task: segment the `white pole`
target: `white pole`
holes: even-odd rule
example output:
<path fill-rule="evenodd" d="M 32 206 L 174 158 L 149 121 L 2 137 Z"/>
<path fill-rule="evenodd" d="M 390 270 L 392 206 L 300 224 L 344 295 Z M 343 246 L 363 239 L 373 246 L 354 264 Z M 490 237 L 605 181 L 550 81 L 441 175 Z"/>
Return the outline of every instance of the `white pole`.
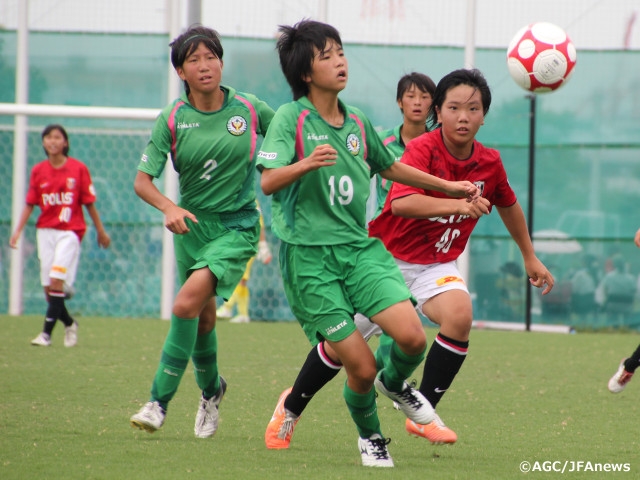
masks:
<path fill-rule="evenodd" d="M 12 181 L 12 232 L 14 231 L 25 203 L 27 159 L 27 117 L 23 115 L 15 115 L 14 128 L 13 176 Z M 28 56 L 28 16 L 29 0 L 18 2 L 18 19 L 16 73 L 16 103 L 24 104 L 28 102 L 28 67 L 29 63 Z M 23 284 L 23 242 L 19 241 L 17 250 L 12 248 L 10 262 L 9 315 L 21 315 L 23 308 L 22 302 Z"/>
<path fill-rule="evenodd" d="M 175 292 L 175 261 L 173 247 L 173 235 L 168 229 L 163 228 L 163 236 L 161 286 L 161 318 L 166 320 L 170 319 Z M 168 0 L 167 5 L 167 10 L 170 39 L 172 40 L 180 34 L 181 26 L 180 4 L 179 0 Z M 164 194 L 173 201 L 177 201 L 178 195 L 178 179 L 176 171 L 172 167 L 164 169 L 165 175 Z M 180 95 L 180 89 L 181 85 L 178 77 L 170 61 L 169 60 L 168 83 L 168 102 L 172 101 Z"/>
<path fill-rule="evenodd" d="M 467 68 L 474 68 L 475 64 L 475 34 L 476 12 L 476 0 L 467 0 L 466 34 L 465 46 L 464 67 Z M 463 278 L 467 284 L 469 284 L 470 260 L 470 249 L 471 239 L 465 249 L 459 257 L 457 263 L 458 268 Z"/>
<path fill-rule="evenodd" d="M 466 30 L 465 41 L 465 53 L 464 68 L 470 69 L 475 67 L 475 41 L 476 19 L 476 0 L 467 0 Z"/>
<path fill-rule="evenodd" d="M 318 20 L 325 23 L 328 22 L 328 4 L 327 0 L 320 0 L 318 3 Z"/>

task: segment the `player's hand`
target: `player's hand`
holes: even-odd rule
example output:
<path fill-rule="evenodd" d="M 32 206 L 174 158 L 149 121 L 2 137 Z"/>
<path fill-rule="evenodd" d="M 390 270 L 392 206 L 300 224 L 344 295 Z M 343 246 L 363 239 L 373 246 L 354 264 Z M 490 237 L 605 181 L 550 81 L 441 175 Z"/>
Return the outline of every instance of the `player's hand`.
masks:
<path fill-rule="evenodd" d="M 99 246 L 106 249 L 110 246 L 111 240 L 109 235 L 103 230 L 98 232 L 97 237 L 97 241 Z"/>
<path fill-rule="evenodd" d="M 321 144 L 323 145 L 318 145 L 310 155 L 302 160 L 302 161 L 309 170 L 316 170 L 323 167 L 335 165 L 337 158 L 337 151 L 329 144 Z"/>
<path fill-rule="evenodd" d="M 529 261 L 525 261 L 525 269 L 529 278 L 530 284 L 538 288 L 544 288 L 541 294 L 545 295 L 551 291 L 555 281 L 553 276 L 544 265 L 536 256 L 534 259 Z"/>
<path fill-rule="evenodd" d="M 640 247 L 640 228 L 636 233 L 634 238 L 634 242 L 637 247 Z"/>
<path fill-rule="evenodd" d="M 171 205 L 165 212 L 165 227 L 173 233 L 176 234 L 185 234 L 190 231 L 185 220 L 188 219 L 194 223 L 198 223 L 196 216 L 187 210 L 175 205 Z"/>
<path fill-rule="evenodd" d="M 272 259 L 272 254 L 268 244 L 266 240 L 260 240 L 258 244 L 258 252 L 256 258 L 265 265 L 270 263 Z"/>
<path fill-rule="evenodd" d="M 490 212 L 490 204 L 489 200 L 483 197 L 479 197 L 472 201 L 464 200 L 459 200 L 461 209 L 460 215 L 466 215 L 474 219 L 479 218 L 484 215 L 488 215 Z"/>
<path fill-rule="evenodd" d="M 15 249 L 19 248 L 18 247 L 18 243 L 20 235 L 19 233 L 15 233 L 10 237 L 9 241 L 9 244 L 10 248 Z"/>
<path fill-rule="evenodd" d="M 468 181 L 448 181 L 445 189 L 445 193 L 452 197 L 459 198 L 465 198 L 469 201 L 475 201 L 482 193 L 478 187 L 474 184 Z"/>

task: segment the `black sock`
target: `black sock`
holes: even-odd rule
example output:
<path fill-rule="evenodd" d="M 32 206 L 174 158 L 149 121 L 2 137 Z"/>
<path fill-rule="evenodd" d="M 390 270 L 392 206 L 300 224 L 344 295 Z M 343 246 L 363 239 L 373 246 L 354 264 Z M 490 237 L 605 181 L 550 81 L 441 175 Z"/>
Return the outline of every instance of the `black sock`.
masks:
<path fill-rule="evenodd" d="M 49 291 L 48 298 L 48 306 L 44 323 L 43 332 L 51 336 L 54 327 L 57 319 L 60 318 L 61 311 L 64 306 L 64 293 L 57 291 Z"/>
<path fill-rule="evenodd" d="M 640 344 L 638 346 L 632 355 L 624 361 L 624 367 L 627 372 L 634 373 L 636 369 L 640 366 Z"/>
<path fill-rule="evenodd" d="M 434 408 L 450 386 L 466 358 L 469 342 L 454 340 L 439 333 L 426 356 L 421 384 L 419 390 L 429 401 Z"/>
<path fill-rule="evenodd" d="M 316 346 L 312 348 L 295 381 L 291 392 L 284 403 L 285 408 L 294 414 L 299 416 L 307 406 L 313 396 L 326 384 L 337 375 L 343 365 L 334 363 L 324 352 L 324 343 L 322 342 Z"/>
<path fill-rule="evenodd" d="M 60 316 L 60 319 L 66 327 L 68 327 L 72 325 L 75 321 L 71 316 L 66 308 L 66 306 L 63 302 L 63 309 Z"/>

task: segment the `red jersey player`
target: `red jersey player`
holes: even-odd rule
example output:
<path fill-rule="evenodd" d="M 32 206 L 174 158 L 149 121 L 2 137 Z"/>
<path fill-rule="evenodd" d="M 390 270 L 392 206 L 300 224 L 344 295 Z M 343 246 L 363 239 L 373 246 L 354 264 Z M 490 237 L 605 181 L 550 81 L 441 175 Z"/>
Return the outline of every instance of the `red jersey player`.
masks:
<path fill-rule="evenodd" d="M 110 243 L 110 238 L 104 228 L 95 205 L 96 197 L 88 168 L 80 161 L 67 156 L 69 149 L 68 135 L 62 126 L 54 124 L 46 127 L 42 133 L 42 143 L 48 158 L 34 166 L 31 172 L 25 207 L 22 212 L 15 230 L 9 241 L 11 247 L 16 248 L 20 236 L 28 220 L 36 205 L 40 207 L 41 213 L 36 223 L 38 256 L 40 261 L 40 272 L 41 280 L 48 303 L 43 330 L 30 344 L 38 346 L 49 346 L 51 342 L 51 334 L 57 318 L 65 324 L 65 334 L 64 343 L 66 347 L 73 347 L 77 341 L 77 323 L 70 315 L 65 306 L 65 291 L 71 291 L 75 278 L 80 252 L 80 244 L 87 228 L 81 206 L 85 205 L 97 231 L 97 240 L 100 247 L 107 248 Z"/>
<path fill-rule="evenodd" d="M 455 262 L 464 249 L 480 216 L 468 214 L 468 206 L 455 199 L 447 199 L 438 192 L 418 189 L 400 184 L 393 184 L 383 211 L 369 226 L 370 235 L 380 238 L 396 260 L 417 302 L 416 308 L 441 328 L 426 357 L 420 391 L 434 408 L 451 384 L 466 358 L 472 321 L 472 303 L 467 287 L 458 270 Z M 548 293 L 554 285 L 554 278 L 535 254 L 522 209 L 510 185 L 498 151 L 484 147 L 475 137 L 489 109 L 491 94 L 486 81 L 480 71 L 463 69 L 454 71 L 442 78 L 436 89 L 430 114 L 439 128 L 418 138 L 408 145 L 402 158 L 402 162 L 450 181 L 464 179 L 475 183 L 481 190 L 482 201 L 496 207 L 504 224 L 520 250 L 530 283 Z M 417 424 L 408 419 L 405 425 L 410 434 L 425 436 L 426 426 Z M 387 341 L 383 333 L 380 340 L 381 346 Z"/>

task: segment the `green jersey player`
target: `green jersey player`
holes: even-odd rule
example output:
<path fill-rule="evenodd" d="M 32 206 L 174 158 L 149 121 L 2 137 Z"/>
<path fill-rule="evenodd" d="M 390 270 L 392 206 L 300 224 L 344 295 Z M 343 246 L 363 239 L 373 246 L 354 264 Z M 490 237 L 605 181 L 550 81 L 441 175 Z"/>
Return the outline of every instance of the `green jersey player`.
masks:
<path fill-rule="evenodd" d="M 393 463 L 387 451 L 388 439 L 383 438 L 376 409 L 374 383 L 381 392 L 397 401 L 408 416 L 430 423 L 434 413 L 425 398 L 404 381 L 422 361 L 426 347 L 426 337 L 399 269 L 380 241 L 368 237 L 366 225 L 366 206 L 371 176 L 377 173 L 388 179 L 457 196 L 476 196 L 477 188 L 469 182 L 447 182 L 397 162 L 381 142 L 369 121 L 361 111 L 340 101 L 337 95 L 347 86 L 348 68 L 339 33 L 331 25 L 304 19 L 293 27 L 283 26 L 277 45 L 282 70 L 293 92 L 294 101 L 279 107 L 258 156 L 258 165 L 262 172 L 261 186 L 265 194 L 272 194 L 272 230 L 281 239 L 280 264 L 286 295 L 293 312 L 312 344 L 325 340 L 335 351 L 347 374 L 344 397 L 359 434 L 359 447 L 364 466 L 392 467 Z M 394 339 L 386 365 L 377 378 L 375 357 L 352 320 L 356 310 L 369 317 Z"/>
<path fill-rule="evenodd" d="M 171 42 L 171 62 L 185 85 L 185 94 L 163 110 L 157 120 L 139 165 L 134 187 L 139 196 L 164 214 L 166 227 L 175 234 L 174 246 L 181 287 L 174 301 L 170 327 L 151 389 L 150 399 L 131 419 L 132 426 L 151 432 L 162 426 L 168 404 L 176 392 L 189 360 L 193 361 L 196 381 L 202 393 L 195 424 L 195 435 L 200 438 L 213 437 L 218 425 L 218 407 L 226 389 L 226 382 L 218 373 L 215 294 L 228 299 L 241 278 L 248 260 L 256 254 L 260 228 L 255 195 L 255 153 L 258 134 L 264 135 L 275 113 L 269 106 L 252 95 L 237 92 L 232 88 L 221 85 L 223 47 L 216 31 L 199 25 L 188 30 Z M 153 185 L 153 179 L 161 176 L 168 154 L 179 176 L 180 202 L 177 206 Z"/>
<path fill-rule="evenodd" d="M 428 131 L 427 122 L 427 117 L 436 85 L 430 77 L 421 73 L 413 72 L 402 76 L 398 82 L 396 100 L 398 106 L 403 117 L 403 122 L 390 129 L 379 132 L 379 136 L 384 144 L 391 152 L 398 162 L 401 158 L 407 144 L 412 140 Z M 377 208 L 374 217 L 378 216 L 382 211 L 388 193 L 393 183 L 378 175 L 376 179 Z"/>

